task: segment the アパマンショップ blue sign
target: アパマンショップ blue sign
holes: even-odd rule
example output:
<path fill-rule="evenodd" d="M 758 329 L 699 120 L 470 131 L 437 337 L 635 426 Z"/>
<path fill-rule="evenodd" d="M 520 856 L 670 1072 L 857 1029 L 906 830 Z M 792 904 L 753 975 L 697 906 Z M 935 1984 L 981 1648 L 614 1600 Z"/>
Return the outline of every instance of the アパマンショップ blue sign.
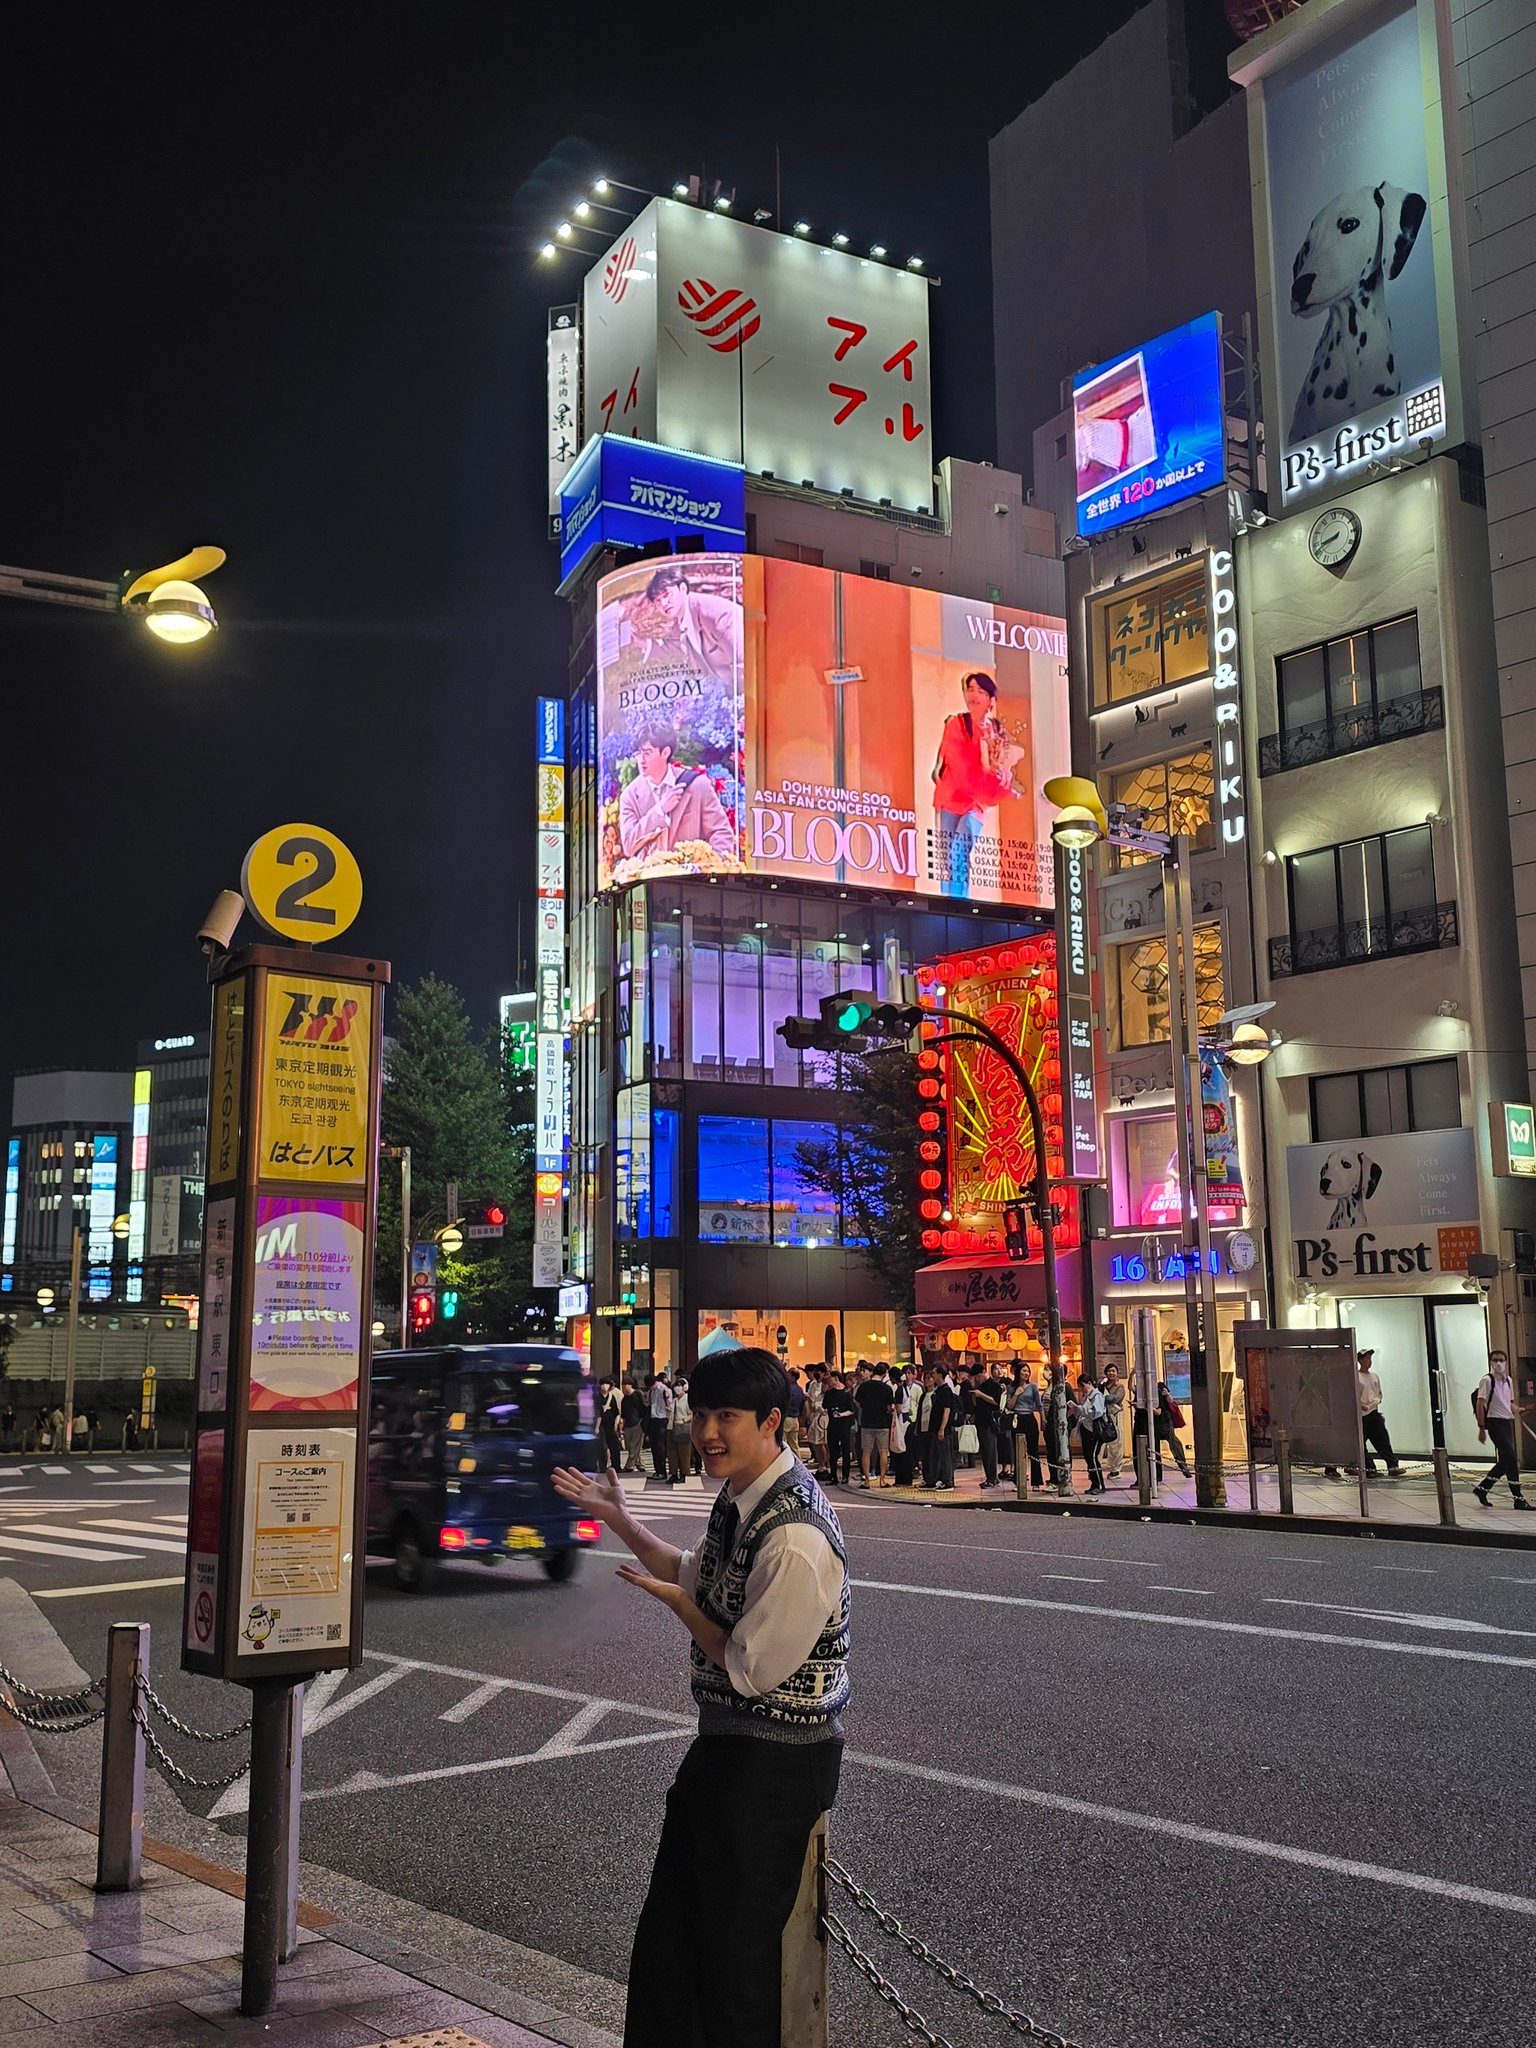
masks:
<path fill-rule="evenodd" d="M 745 547 L 745 486 L 742 466 L 618 435 L 593 436 L 566 477 L 561 492 L 561 580 L 562 586 L 600 545 L 638 546 L 683 535 L 701 535 L 710 550 L 738 550 Z"/>
<path fill-rule="evenodd" d="M 1220 319 L 1214 311 L 1074 377 L 1073 398 L 1078 533 L 1085 536 L 1107 531 L 1225 483 Z"/>

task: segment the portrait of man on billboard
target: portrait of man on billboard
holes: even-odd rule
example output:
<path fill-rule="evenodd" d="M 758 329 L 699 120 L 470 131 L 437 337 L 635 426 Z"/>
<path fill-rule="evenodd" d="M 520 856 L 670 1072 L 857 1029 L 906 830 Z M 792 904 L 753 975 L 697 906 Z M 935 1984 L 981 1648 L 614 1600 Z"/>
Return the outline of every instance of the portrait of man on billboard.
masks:
<path fill-rule="evenodd" d="M 644 623 L 634 625 L 642 662 L 680 659 L 697 672 L 720 682 L 730 681 L 738 674 L 742 656 L 742 606 L 694 588 L 682 568 L 670 565 L 654 572 L 645 588 L 646 612 Z"/>
<path fill-rule="evenodd" d="M 741 556 L 726 554 L 691 556 L 687 566 L 643 562 L 613 573 L 602 584 L 597 621 L 598 737 L 600 812 L 599 869 L 602 886 L 624 886 L 656 874 L 707 874 L 740 871 L 744 627 Z"/>
<path fill-rule="evenodd" d="M 737 833 L 706 773 L 700 768 L 679 765 L 673 757 L 678 735 L 662 720 L 644 726 L 639 736 L 634 777 L 622 788 L 619 801 L 619 838 L 624 857 L 643 861 L 702 842 L 726 864 L 738 861 Z"/>

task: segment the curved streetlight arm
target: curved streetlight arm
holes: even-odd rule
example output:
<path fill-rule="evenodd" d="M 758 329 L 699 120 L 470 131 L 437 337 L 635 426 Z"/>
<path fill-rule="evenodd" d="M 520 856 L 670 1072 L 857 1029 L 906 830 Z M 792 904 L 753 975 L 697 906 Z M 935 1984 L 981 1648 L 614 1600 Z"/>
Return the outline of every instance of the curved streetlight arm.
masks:
<path fill-rule="evenodd" d="M 1043 1118 L 1037 1095 L 1025 1066 L 1011 1047 L 987 1026 L 965 1013 L 936 1007 L 926 1012 L 927 1016 L 960 1025 L 965 1028 L 926 1041 L 930 1047 L 963 1041 L 979 1044 L 997 1054 L 1018 1083 L 1027 1105 L 1034 1146 L 1035 1168 L 1033 1178 L 1034 1199 L 1042 1241 L 1042 1254 L 1050 1363 L 1064 1366 L 1061 1321 L 1050 1186 Z"/>

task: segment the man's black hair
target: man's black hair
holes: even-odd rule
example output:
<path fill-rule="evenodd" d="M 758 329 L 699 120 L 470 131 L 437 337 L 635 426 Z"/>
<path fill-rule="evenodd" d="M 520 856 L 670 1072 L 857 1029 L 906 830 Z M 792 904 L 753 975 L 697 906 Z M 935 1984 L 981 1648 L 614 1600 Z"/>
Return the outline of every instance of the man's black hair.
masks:
<path fill-rule="evenodd" d="M 783 1418 L 788 1413 L 789 1377 L 776 1355 L 761 1348 L 737 1348 L 699 1358 L 689 1385 L 693 1410 L 726 1408 L 750 1409 L 761 1424 L 775 1408 L 781 1416 L 775 1439 L 783 1445 Z"/>
<path fill-rule="evenodd" d="M 675 755 L 677 740 L 677 731 L 663 720 L 655 720 L 644 725 L 636 736 L 636 751 L 647 744 Z"/>
<path fill-rule="evenodd" d="M 649 598 L 654 598 L 665 588 L 680 585 L 686 590 L 690 588 L 687 576 L 681 568 L 674 566 L 667 566 L 656 571 L 648 581 L 645 594 Z"/>

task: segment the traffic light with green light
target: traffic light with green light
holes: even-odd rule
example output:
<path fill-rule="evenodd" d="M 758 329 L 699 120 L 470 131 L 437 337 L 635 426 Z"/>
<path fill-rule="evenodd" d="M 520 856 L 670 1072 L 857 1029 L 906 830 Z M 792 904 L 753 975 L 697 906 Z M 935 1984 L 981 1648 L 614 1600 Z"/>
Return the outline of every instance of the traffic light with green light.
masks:
<path fill-rule="evenodd" d="M 444 1321 L 451 1321 L 458 1316 L 460 1298 L 458 1289 L 449 1287 L 442 1290 L 439 1314 Z"/>

